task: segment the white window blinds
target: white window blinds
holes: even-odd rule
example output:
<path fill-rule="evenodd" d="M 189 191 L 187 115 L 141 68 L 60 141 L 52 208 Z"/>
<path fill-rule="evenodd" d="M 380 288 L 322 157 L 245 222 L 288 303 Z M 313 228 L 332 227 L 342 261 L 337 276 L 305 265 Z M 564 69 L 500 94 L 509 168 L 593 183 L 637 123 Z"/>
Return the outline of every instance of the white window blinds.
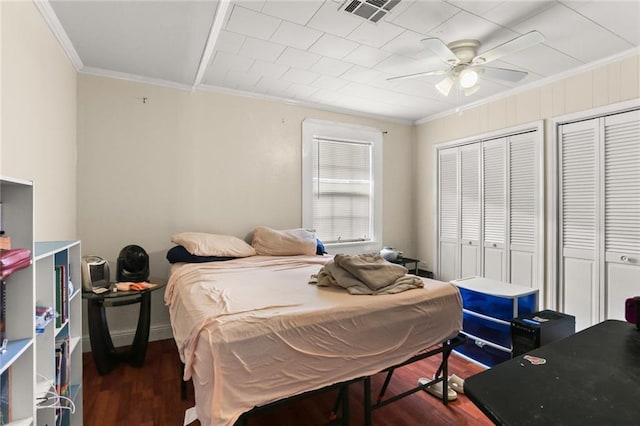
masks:
<path fill-rule="evenodd" d="M 313 138 L 313 222 L 317 237 L 326 243 L 365 241 L 370 240 L 372 235 L 373 186 L 372 163 L 372 143 L 367 141 L 359 142 L 319 138 Z"/>

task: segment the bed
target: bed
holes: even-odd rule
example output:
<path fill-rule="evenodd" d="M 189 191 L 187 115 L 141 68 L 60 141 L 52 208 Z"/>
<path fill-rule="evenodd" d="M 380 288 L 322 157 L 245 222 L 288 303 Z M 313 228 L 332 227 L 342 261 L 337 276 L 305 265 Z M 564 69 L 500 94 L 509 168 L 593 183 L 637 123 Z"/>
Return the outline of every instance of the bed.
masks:
<path fill-rule="evenodd" d="M 456 336 L 462 327 L 462 303 L 458 290 L 451 284 L 423 278 L 424 287 L 390 295 L 372 296 L 351 295 L 342 289 L 309 285 L 309 278 L 318 272 L 332 256 L 262 256 L 258 255 L 221 262 L 193 263 L 177 263 L 172 266 L 164 300 L 169 307 L 172 330 L 184 367 L 184 379 L 193 379 L 197 415 L 203 425 L 231 425 L 244 413 L 252 409 L 299 394 L 375 374 L 391 366 L 400 364 L 424 350 Z"/>

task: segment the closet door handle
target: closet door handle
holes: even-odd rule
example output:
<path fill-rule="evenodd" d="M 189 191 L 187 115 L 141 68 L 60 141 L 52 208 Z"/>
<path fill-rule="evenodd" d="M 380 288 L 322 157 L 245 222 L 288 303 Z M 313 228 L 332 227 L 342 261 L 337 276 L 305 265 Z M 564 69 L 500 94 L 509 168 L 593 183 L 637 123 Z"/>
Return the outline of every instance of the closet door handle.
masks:
<path fill-rule="evenodd" d="M 629 262 L 629 258 L 627 256 L 623 255 L 620 258 L 621 261 L 625 262 Z"/>

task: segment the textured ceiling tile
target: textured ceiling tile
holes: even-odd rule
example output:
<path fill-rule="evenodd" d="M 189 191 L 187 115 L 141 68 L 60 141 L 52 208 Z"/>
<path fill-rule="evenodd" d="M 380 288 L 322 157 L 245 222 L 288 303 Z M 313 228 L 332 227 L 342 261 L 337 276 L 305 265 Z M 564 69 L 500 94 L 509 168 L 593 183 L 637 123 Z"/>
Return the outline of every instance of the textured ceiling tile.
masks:
<path fill-rule="evenodd" d="M 304 50 L 308 49 L 312 45 L 321 37 L 322 33 L 319 31 L 295 24 L 283 21 L 270 39 L 274 42 L 293 47 Z"/>
<path fill-rule="evenodd" d="M 339 10 L 338 11 L 339 4 L 329 0 L 327 0 L 308 23 L 309 27 L 341 37 L 345 37 L 363 23 L 363 19 Z"/>
<path fill-rule="evenodd" d="M 297 1 L 293 1 L 289 0 L 285 1 L 278 1 L 270 0 L 264 3 L 262 10 L 263 13 L 285 20 L 303 25 L 305 25 L 322 5 L 322 1 L 315 0 Z"/>
<path fill-rule="evenodd" d="M 287 72 L 283 74 L 281 78 L 284 80 L 299 84 L 304 84 L 308 85 L 315 81 L 321 75 L 312 71 L 302 70 L 295 68 L 290 68 Z"/>
<path fill-rule="evenodd" d="M 354 65 L 352 64 L 337 60 L 325 57 L 323 57 L 311 67 L 311 70 L 315 71 L 319 73 L 336 77 L 344 73 Z"/>
<path fill-rule="evenodd" d="M 359 45 L 358 43 L 326 33 L 312 45 L 309 51 L 325 56 L 336 59 L 341 59 L 343 58 L 355 50 Z"/>
<path fill-rule="evenodd" d="M 279 19 L 237 6 L 235 6 L 231 14 L 228 22 L 226 26 L 227 30 L 261 39 L 269 39 L 282 21 Z"/>
<path fill-rule="evenodd" d="M 382 50 L 363 45 L 361 45 L 351 53 L 344 58 L 343 59 L 344 61 L 356 64 L 365 67 L 371 68 L 375 66 L 390 56 L 393 53 L 382 51 Z"/>
<path fill-rule="evenodd" d="M 308 69 L 320 59 L 320 55 L 308 52 L 291 47 L 288 46 L 275 63 L 303 69 Z"/>
<path fill-rule="evenodd" d="M 384 22 L 379 22 L 375 24 L 365 21 L 365 22 L 349 34 L 347 38 L 365 45 L 378 48 L 389 42 L 402 33 L 404 29 L 395 25 Z"/>
<path fill-rule="evenodd" d="M 274 62 L 281 54 L 284 50 L 285 46 L 279 44 L 248 37 L 245 41 L 239 52 L 240 55 L 269 62 Z"/>

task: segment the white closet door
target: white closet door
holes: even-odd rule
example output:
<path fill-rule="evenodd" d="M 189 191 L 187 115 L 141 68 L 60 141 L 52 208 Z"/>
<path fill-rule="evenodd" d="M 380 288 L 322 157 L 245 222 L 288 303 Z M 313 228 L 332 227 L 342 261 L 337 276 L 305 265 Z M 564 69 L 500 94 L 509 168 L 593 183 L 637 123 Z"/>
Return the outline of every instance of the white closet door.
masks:
<path fill-rule="evenodd" d="M 506 241 L 506 225 L 507 221 L 506 194 L 506 138 L 496 139 L 482 143 L 483 155 L 483 241 L 484 277 L 504 282 L 507 282 Z"/>
<path fill-rule="evenodd" d="M 597 119 L 563 125 L 559 133 L 559 162 L 561 171 L 559 176 L 560 224 L 560 244 L 559 251 L 561 258 L 560 268 L 561 272 L 560 279 L 563 292 L 564 307 L 563 311 L 576 317 L 576 329 L 581 330 L 598 321 L 599 315 L 599 271 L 597 262 L 598 186 L 598 168 L 599 164 L 597 152 L 599 136 Z"/>
<path fill-rule="evenodd" d="M 448 149 L 439 150 L 438 173 L 439 195 L 439 254 L 438 258 L 439 262 L 438 268 L 439 274 L 438 278 L 442 281 L 449 281 L 458 278 L 458 238 L 459 234 L 458 189 L 458 148 L 450 148 Z"/>
<path fill-rule="evenodd" d="M 516 284 L 532 287 L 539 287 L 536 264 L 537 207 L 538 193 L 537 182 L 538 166 L 537 157 L 536 132 L 530 132 L 509 137 L 509 260 L 510 282 Z"/>
<path fill-rule="evenodd" d="M 604 236 L 606 296 L 606 319 L 624 319 L 624 303 L 626 298 L 640 296 L 640 110 L 609 116 L 602 119 L 604 126 Z"/>
<path fill-rule="evenodd" d="M 481 200 L 480 143 L 469 145 L 460 147 L 460 199 L 461 207 L 460 219 L 461 223 L 460 248 L 460 272 L 459 277 L 481 276 L 480 260 Z"/>

